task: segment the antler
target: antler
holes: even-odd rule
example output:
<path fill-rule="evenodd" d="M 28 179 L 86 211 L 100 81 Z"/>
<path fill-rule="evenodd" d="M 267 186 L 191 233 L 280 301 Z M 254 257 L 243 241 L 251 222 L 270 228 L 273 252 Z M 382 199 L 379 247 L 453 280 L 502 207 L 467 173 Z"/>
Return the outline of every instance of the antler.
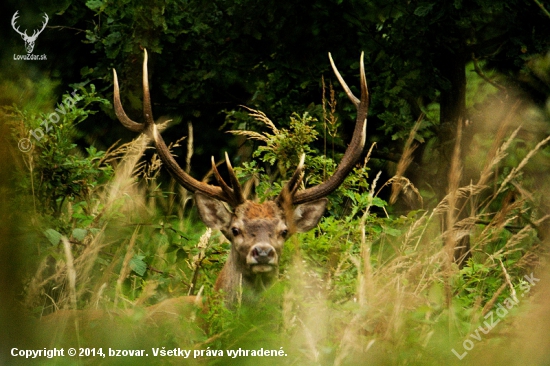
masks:
<path fill-rule="evenodd" d="M 49 19 L 49 18 L 45 12 L 44 15 L 44 21 L 42 25 L 42 27 L 39 31 L 35 30 L 34 31 L 32 35 L 33 36 L 28 36 L 26 32 L 26 28 L 24 32 L 20 32 L 18 25 L 16 28 L 16 21 L 18 17 L 19 19 L 18 11 L 16 11 L 12 18 L 11 24 L 14 30 L 19 34 L 26 40 L 35 40 L 38 36 L 45 28 Z"/>
<path fill-rule="evenodd" d="M 37 38 L 40 33 L 44 30 L 47 24 L 49 19 L 46 13 L 44 13 L 44 19 L 45 17 L 43 24 L 42 23 L 42 28 L 38 31 L 36 30 L 34 31 L 32 36 L 28 38 L 34 39 L 33 40 Z"/>
<path fill-rule="evenodd" d="M 325 197 L 335 190 L 346 178 L 360 158 L 364 148 L 366 139 L 366 120 L 368 112 L 369 100 L 369 96 L 364 67 L 364 54 L 362 51 L 360 59 L 360 67 L 361 99 L 355 97 L 337 69 L 329 52 L 329 57 L 333 70 L 346 93 L 348 97 L 356 107 L 357 111 L 356 123 L 352 139 L 350 144 L 346 150 L 343 157 L 334 174 L 325 182 L 316 186 L 300 191 L 296 191 L 303 175 L 303 160 L 299 165 L 290 181 L 287 183 L 286 188 L 283 192 L 287 192 L 291 194 L 293 204 L 299 204 L 316 200 Z"/>
<path fill-rule="evenodd" d="M 220 187 L 211 185 L 197 180 L 185 172 L 178 164 L 170 152 L 159 132 L 153 118 L 148 81 L 148 71 L 147 67 L 148 55 L 146 50 L 144 50 L 143 73 L 143 107 L 144 123 L 139 123 L 132 120 L 127 116 L 121 104 L 118 80 L 116 70 L 113 69 L 114 81 L 114 103 L 115 113 L 119 120 L 125 127 L 134 132 L 146 132 L 153 140 L 159 156 L 171 174 L 176 180 L 180 184 L 189 191 L 203 193 L 208 196 L 228 203 L 234 208 L 245 201 L 242 190 L 233 170 L 226 152 L 226 161 L 228 168 L 232 188 L 227 184 L 220 175 L 212 157 L 212 168 Z"/>
<path fill-rule="evenodd" d="M 28 37 L 25 29 L 25 32 L 23 33 L 19 31 L 19 27 L 17 26 L 16 28 L 16 21 L 19 16 L 18 13 L 18 11 L 16 11 L 13 16 L 12 19 L 11 24 L 13 29 L 19 34 L 23 37 Z"/>

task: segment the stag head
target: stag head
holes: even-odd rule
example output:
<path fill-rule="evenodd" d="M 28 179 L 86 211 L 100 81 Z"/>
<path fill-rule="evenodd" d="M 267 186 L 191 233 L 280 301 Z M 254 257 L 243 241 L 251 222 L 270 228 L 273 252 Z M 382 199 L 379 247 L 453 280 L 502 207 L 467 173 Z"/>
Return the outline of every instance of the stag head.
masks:
<path fill-rule="evenodd" d="M 45 28 L 47 24 L 49 19 L 46 13 L 44 13 L 44 21 L 40 30 L 34 30 L 32 35 L 30 36 L 27 35 L 27 30 L 20 33 L 18 25 L 16 28 L 16 21 L 19 16 L 17 10 L 12 18 L 11 22 L 12 28 L 19 34 L 20 34 L 25 43 L 25 46 L 27 53 L 31 54 L 34 48 L 35 42 L 38 36 Z"/>
<path fill-rule="evenodd" d="M 194 192 L 197 206 L 202 221 L 209 227 L 220 230 L 231 243 L 231 249 L 228 259 L 216 281 L 215 289 L 224 291 L 228 303 L 235 303 L 241 290 L 249 290 L 252 294 L 260 292 L 272 283 L 277 276 L 279 261 L 284 243 L 293 233 L 309 231 L 316 226 L 323 214 L 327 203 L 326 197 L 341 184 L 361 157 L 366 138 L 366 120 L 368 108 L 368 94 L 362 54 L 361 59 L 361 99 L 355 97 L 339 73 L 330 55 L 329 57 L 333 70 L 348 96 L 357 108 L 357 115 L 355 129 L 351 142 L 334 174 L 324 183 L 299 191 L 303 177 L 305 155 L 302 155 L 299 165 L 276 199 L 267 202 L 259 203 L 246 199 L 226 153 L 225 157 L 230 180 L 230 184 L 226 183 L 219 173 L 212 157 L 212 169 L 219 185 L 215 186 L 197 180 L 185 172 L 176 162 L 159 133 L 153 119 L 148 82 L 147 51 L 145 51 L 143 66 L 143 105 L 144 123 L 135 122 L 126 115 L 121 104 L 117 75 L 114 69 L 114 102 L 115 112 L 121 123 L 131 131 L 147 133 L 152 139 L 161 159 L 176 181 L 188 190 Z"/>

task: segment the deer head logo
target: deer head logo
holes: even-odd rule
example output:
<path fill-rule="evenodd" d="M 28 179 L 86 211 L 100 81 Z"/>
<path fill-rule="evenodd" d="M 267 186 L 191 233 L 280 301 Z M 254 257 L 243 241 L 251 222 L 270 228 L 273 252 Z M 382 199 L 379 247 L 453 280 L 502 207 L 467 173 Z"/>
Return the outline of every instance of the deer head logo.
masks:
<path fill-rule="evenodd" d="M 45 28 L 49 19 L 46 13 L 44 13 L 44 21 L 40 30 L 34 30 L 33 34 L 30 36 L 27 35 L 27 29 L 23 32 L 19 31 L 19 26 L 16 27 L 16 21 L 19 16 L 17 10 L 12 18 L 11 24 L 14 30 L 19 34 L 20 34 L 25 43 L 25 47 L 28 54 L 32 53 L 34 48 L 35 42 L 38 36 Z"/>

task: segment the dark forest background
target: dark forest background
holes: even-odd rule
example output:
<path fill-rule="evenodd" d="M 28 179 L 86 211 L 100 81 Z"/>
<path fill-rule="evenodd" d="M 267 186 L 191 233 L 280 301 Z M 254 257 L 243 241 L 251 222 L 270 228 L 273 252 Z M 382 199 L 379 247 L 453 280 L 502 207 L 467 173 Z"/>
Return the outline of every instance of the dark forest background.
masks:
<path fill-rule="evenodd" d="M 439 195 L 446 189 L 445 174 L 458 123 L 467 123 L 470 131 L 484 128 L 483 107 L 516 95 L 543 106 L 549 91 L 548 80 L 534 68 L 534 56 L 546 54 L 549 45 L 550 19 L 542 4 L 534 0 L 502 1 L 326 1 L 306 2 L 284 1 L 135 1 L 116 2 L 92 1 L 64 1 L 9 2 L 3 4 L 1 57 L 3 64 L 3 78 L 12 80 L 21 91 L 24 83 L 46 77 L 55 82 L 51 99 L 57 101 L 75 85 L 94 84 L 100 95 L 112 101 L 112 68 L 118 69 L 126 111 L 135 119 L 141 119 L 141 63 L 144 47 L 150 52 L 149 72 L 155 115 L 173 117 L 176 125 L 163 134 L 169 142 L 186 134 L 188 121 L 196 127 L 194 169 L 199 176 L 207 171 L 210 156 L 222 157 L 225 149 L 237 160 L 250 158 L 236 152 L 242 141 L 223 132 L 232 129 L 261 129 L 244 115 L 241 105 L 260 109 L 280 126 L 286 126 L 292 112 L 319 114 L 322 97 L 321 79 L 336 84 L 326 55 L 331 52 L 344 77 L 352 87 L 357 86 L 359 54 L 364 50 L 367 77 L 372 98 L 368 128 L 368 142 L 377 142 L 372 164 L 387 169 L 388 163 L 397 162 L 409 131 L 421 115 L 425 116 L 415 139 L 421 143 L 414 156 L 416 168 L 410 175 L 421 186 L 426 183 Z M 104 150 L 122 137 L 133 138 L 116 122 L 111 105 L 103 105 L 102 111 L 81 124 L 79 146 L 93 145 Z M 47 54 L 47 61 L 15 62 L 12 54 L 24 54 L 23 42 L 10 26 L 10 17 L 17 9 L 20 15 L 17 23 L 30 30 L 39 27 L 44 11 L 50 16 L 47 28 L 37 39 L 34 54 Z M 352 128 L 353 106 L 345 100 L 341 87 L 335 86 L 340 102 L 337 111 L 347 140 Z M 470 82 L 473 72 L 488 80 L 499 90 L 488 98 L 471 98 L 472 93 L 485 93 Z M 3 104 L 11 104 L 18 95 L 14 91 L 2 94 Z M 464 139 L 465 150 L 469 142 L 471 134 Z"/>

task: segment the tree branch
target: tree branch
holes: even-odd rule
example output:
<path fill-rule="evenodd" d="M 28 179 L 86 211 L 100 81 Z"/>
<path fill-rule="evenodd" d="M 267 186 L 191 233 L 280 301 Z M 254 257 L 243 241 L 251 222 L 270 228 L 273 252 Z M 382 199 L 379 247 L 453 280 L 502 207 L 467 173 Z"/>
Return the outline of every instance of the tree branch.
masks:
<path fill-rule="evenodd" d="M 474 53 L 472 53 L 472 59 L 474 64 L 474 68 L 476 72 L 481 78 L 501 91 L 506 91 L 506 88 L 490 79 L 484 74 L 478 63 L 478 59 L 476 58 Z"/>
<path fill-rule="evenodd" d="M 471 45 L 466 49 L 469 51 L 473 53 L 478 53 L 481 51 L 490 47 L 498 44 L 507 41 L 510 36 L 507 31 L 506 32 L 502 34 L 493 38 L 483 41 L 480 43 L 476 43 Z"/>
<path fill-rule="evenodd" d="M 539 0 L 534 0 L 535 3 L 540 7 L 544 14 L 550 18 L 550 13 Z"/>

